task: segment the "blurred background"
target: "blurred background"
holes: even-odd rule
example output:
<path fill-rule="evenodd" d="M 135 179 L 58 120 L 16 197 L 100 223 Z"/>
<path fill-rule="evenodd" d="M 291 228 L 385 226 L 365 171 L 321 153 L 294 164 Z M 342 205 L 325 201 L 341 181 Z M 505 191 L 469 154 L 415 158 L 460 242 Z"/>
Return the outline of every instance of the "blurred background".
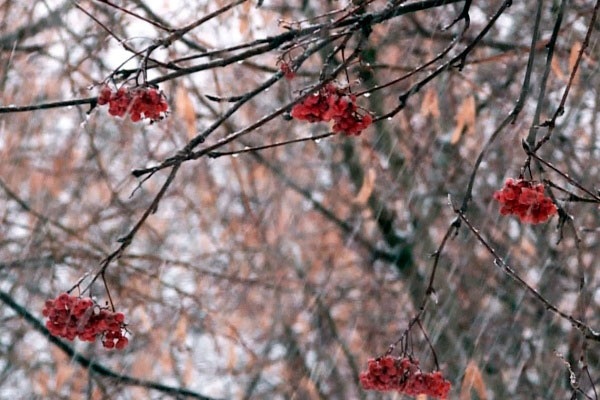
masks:
<path fill-rule="evenodd" d="M 161 1 L 4 1 L 0 3 L 0 130 L 0 399 L 143 399 L 182 398 L 233 399 L 400 399 L 401 395 L 363 391 L 357 379 L 369 359 L 381 355 L 402 335 L 426 295 L 435 253 L 456 216 L 447 199 L 461 203 L 480 152 L 489 143 L 475 177 L 466 217 L 518 276 L 564 312 L 599 330 L 600 280 L 598 273 L 600 215 L 597 202 L 573 200 L 591 197 L 549 167 L 533 162 L 525 178 L 553 182 L 556 205 L 568 216 L 560 225 L 557 215 L 545 224 L 525 225 L 513 216 L 501 216 L 493 195 L 509 177 L 518 178 L 527 158 L 520 141 L 536 130 L 538 140 L 550 131 L 540 124 L 553 117 L 568 86 L 568 97 L 549 139 L 536 154 L 598 196 L 600 85 L 598 39 L 597 1 L 519 1 L 506 8 L 504 1 L 367 1 L 362 6 L 346 1 Z M 500 269 L 488 251 L 464 224 L 441 251 L 431 297 L 422 321 L 444 376 L 453 383 L 451 399 L 594 399 L 598 378 L 599 344 L 547 309 Z M 69 348 L 115 374 L 74 361 L 65 349 L 57 347 L 27 315 L 42 322 L 43 303 L 82 281 L 82 289 L 150 206 L 169 173 L 169 168 L 136 179 L 130 171 L 160 164 L 218 121 L 199 151 L 277 111 L 326 78 L 358 95 L 356 104 L 379 119 L 359 136 L 337 135 L 228 156 L 200 158 L 184 162 L 154 213 L 145 222 L 123 254 L 108 266 L 105 277 L 116 309 L 127 316 L 130 344 L 124 351 L 107 351 L 97 343 L 65 342 Z M 9 107 L 96 97 L 102 84 L 139 84 L 158 79 L 171 109 L 168 118 L 153 124 L 112 117 L 103 106 L 90 109 L 91 102 L 13 113 Z M 282 113 L 216 150 L 228 152 L 328 133 L 331 125 L 293 120 Z M 432 351 L 420 329 L 412 329 L 410 350 L 425 372 L 436 369 Z M 212 13 L 216 15 L 167 44 L 158 41 Z M 103 305 L 108 297 L 100 279 L 86 293 Z M 281 59 L 297 68 L 294 79 L 279 79 Z M 528 80 L 522 110 L 505 126 Z M 334 77 L 331 73 L 356 51 L 359 56 Z M 587 46 L 578 63 L 579 52 L 589 30 Z M 251 91 L 257 91 L 241 103 L 234 102 Z M 465 29 L 464 9 L 471 24 Z"/>

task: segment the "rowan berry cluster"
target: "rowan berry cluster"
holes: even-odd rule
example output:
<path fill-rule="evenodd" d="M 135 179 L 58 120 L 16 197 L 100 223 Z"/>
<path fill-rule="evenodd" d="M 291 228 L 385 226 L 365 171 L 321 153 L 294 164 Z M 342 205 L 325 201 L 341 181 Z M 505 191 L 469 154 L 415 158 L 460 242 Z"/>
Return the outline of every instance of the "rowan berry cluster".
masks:
<path fill-rule="evenodd" d="M 557 208 L 550 198 L 544 195 L 544 185 L 540 183 L 537 184 L 533 182 L 520 179 L 517 180 L 509 178 L 502 189 L 494 193 L 494 198 L 503 205 L 500 210 L 501 215 L 513 214 L 517 216 L 522 222 L 527 223 L 536 224 L 545 222 L 552 216 L 557 213 Z"/>
<path fill-rule="evenodd" d="M 168 107 L 164 94 L 160 91 L 154 88 L 128 88 L 122 87 L 115 91 L 105 85 L 101 90 L 97 101 L 99 105 L 109 104 L 109 115 L 122 117 L 128 113 L 133 123 L 145 118 L 153 122 L 161 120 L 167 115 Z"/>
<path fill-rule="evenodd" d="M 282 73 L 287 80 L 292 80 L 295 78 L 296 74 L 294 70 L 292 68 L 289 63 L 283 61 L 279 63 L 279 68 Z"/>
<path fill-rule="evenodd" d="M 125 314 L 112 312 L 100 307 L 90 298 L 84 298 L 62 293 L 54 299 L 46 301 L 43 311 L 43 315 L 48 318 L 46 326 L 52 335 L 65 338 L 72 341 L 77 337 L 83 341 L 93 342 L 99 337 L 104 347 L 122 349 L 128 345 L 128 339 L 124 336 L 125 326 Z"/>
<path fill-rule="evenodd" d="M 361 373 L 359 379 L 363 388 L 367 390 L 375 390 L 384 392 L 389 391 L 395 391 L 406 395 L 415 396 L 423 394 L 435 398 L 446 399 L 451 388 L 451 383 L 443 378 L 442 374 L 438 371 L 430 373 L 423 373 L 418 366 L 418 360 L 406 357 L 401 357 L 395 358 L 390 356 L 386 356 L 375 359 L 369 359 L 367 370 Z"/>
<path fill-rule="evenodd" d="M 349 94 L 344 90 L 330 83 L 317 92 L 305 98 L 302 102 L 295 105 L 291 111 L 291 116 L 299 120 L 305 120 L 311 122 L 332 121 L 333 119 L 334 124 L 332 129 L 334 133 L 343 133 L 347 135 L 358 135 L 372 123 L 372 118 L 370 114 L 361 115 L 357 112 L 358 108 L 355 95 Z"/>

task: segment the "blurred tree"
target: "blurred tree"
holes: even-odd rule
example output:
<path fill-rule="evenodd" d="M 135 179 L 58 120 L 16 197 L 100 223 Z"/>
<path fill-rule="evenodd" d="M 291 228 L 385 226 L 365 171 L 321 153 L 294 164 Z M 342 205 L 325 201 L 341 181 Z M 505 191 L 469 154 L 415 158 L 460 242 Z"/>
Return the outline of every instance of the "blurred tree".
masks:
<path fill-rule="evenodd" d="M 600 98 L 598 1 L 422 0 L 313 1 L 249 0 L 181 2 L 78 0 L 27 2 L 0 0 L 0 398 L 376 399 L 394 396 L 362 389 L 359 377 L 369 359 L 384 355 L 416 359 L 425 373 L 439 369 L 452 384 L 450 399 L 595 399 L 599 368 L 600 278 L 595 269 L 600 252 L 599 132 Z M 95 316 L 101 308 L 125 314 L 127 346 L 121 350 L 50 335 L 42 311 L 47 301 L 64 292 L 96 301 Z M 96 320 L 88 314 L 74 322 L 75 334 Z"/>

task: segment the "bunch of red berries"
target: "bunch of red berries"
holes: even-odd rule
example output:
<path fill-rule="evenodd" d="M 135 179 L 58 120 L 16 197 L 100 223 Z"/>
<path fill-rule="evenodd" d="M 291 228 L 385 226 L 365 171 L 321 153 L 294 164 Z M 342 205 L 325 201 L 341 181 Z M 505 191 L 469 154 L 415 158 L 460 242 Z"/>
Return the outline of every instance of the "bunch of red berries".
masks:
<path fill-rule="evenodd" d="M 130 89 L 122 87 L 115 91 L 111 90 L 109 86 L 104 86 L 101 90 L 97 101 L 99 105 L 109 104 L 109 114 L 115 116 L 123 117 L 125 114 L 129 114 L 132 121 L 136 122 L 145 118 L 155 122 L 165 118 L 168 110 L 168 106 L 164 94 L 160 91 L 154 88 L 136 88 Z"/>
<path fill-rule="evenodd" d="M 444 379 L 441 373 L 438 371 L 430 373 L 423 373 L 418 366 L 418 361 L 408 357 L 396 358 L 390 356 L 387 356 L 368 360 L 368 369 L 360 374 L 359 380 L 363 388 L 367 390 L 388 391 L 397 391 L 402 394 L 414 396 L 422 394 L 436 398 L 446 399 L 451 388 L 450 382 Z"/>
<path fill-rule="evenodd" d="M 372 123 L 372 118 L 370 114 L 361 115 L 357 113 L 358 108 L 355 95 L 349 94 L 344 90 L 330 83 L 319 91 L 305 98 L 302 102 L 297 104 L 291 109 L 291 117 L 301 120 L 306 120 L 310 122 L 330 121 L 334 120 L 333 131 L 336 133 L 341 132 L 347 135 L 358 135 Z"/>
<path fill-rule="evenodd" d="M 112 312 L 100 307 L 90 298 L 83 298 L 62 293 L 55 299 L 46 301 L 43 311 L 43 315 L 48 318 L 46 326 L 52 335 L 65 338 L 72 341 L 78 336 L 80 340 L 94 342 L 99 336 L 104 347 L 122 349 L 127 346 L 128 340 L 123 334 L 125 330 L 125 314 Z"/>
<path fill-rule="evenodd" d="M 509 178 L 502 189 L 494 193 L 494 198 L 502 204 L 500 211 L 502 215 L 512 214 L 517 216 L 522 222 L 534 224 L 546 222 L 551 216 L 557 213 L 557 208 L 550 198 L 545 196 L 544 191 L 544 185 L 521 179 L 516 180 Z"/>
<path fill-rule="evenodd" d="M 295 78 L 296 74 L 294 70 L 292 68 L 289 63 L 282 61 L 279 64 L 279 68 L 282 73 L 287 80 L 292 80 Z"/>

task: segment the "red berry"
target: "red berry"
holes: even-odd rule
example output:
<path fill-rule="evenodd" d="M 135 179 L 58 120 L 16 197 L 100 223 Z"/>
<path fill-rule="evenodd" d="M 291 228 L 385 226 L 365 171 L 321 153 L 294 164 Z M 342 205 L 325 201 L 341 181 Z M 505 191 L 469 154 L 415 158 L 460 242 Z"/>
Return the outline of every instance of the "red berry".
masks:
<path fill-rule="evenodd" d="M 163 119 L 168 111 L 168 105 L 164 96 L 161 92 L 153 88 L 144 88 L 130 89 L 123 87 L 119 88 L 116 92 L 112 92 L 109 87 L 104 86 L 101 90 L 98 100 L 99 105 L 109 104 L 109 109 L 108 111 L 110 115 L 122 117 L 128 113 L 132 121 L 136 122 L 144 118 L 150 119 L 153 122 Z"/>
<path fill-rule="evenodd" d="M 120 337 L 122 338 L 119 338 L 115 346 L 118 349 L 122 349 L 126 347 L 128 343 L 128 339 L 124 337 Z"/>
<path fill-rule="evenodd" d="M 372 359 L 368 361 L 368 369 L 359 375 L 359 381 L 362 387 L 366 390 L 389 391 L 396 391 L 403 394 L 416 396 L 422 394 L 443 399 L 447 398 L 448 393 L 451 387 L 450 381 L 444 380 L 439 371 L 431 373 L 423 373 L 418 366 L 418 360 L 414 360 L 410 358 L 394 358 L 390 356 L 386 356 L 378 359 Z"/>
<path fill-rule="evenodd" d="M 347 94 L 346 91 L 337 87 L 332 84 L 328 84 L 318 92 L 305 98 L 301 103 L 295 105 L 291 111 L 291 116 L 296 119 L 312 122 L 329 121 L 334 120 L 333 132 L 336 133 L 340 132 L 349 135 L 358 135 L 372 123 L 372 117 L 369 115 L 361 116 L 357 113 L 356 96 Z"/>
<path fill-rule="evenodd" d="M 81 298 L 63 293 L 53 300 L 46 300 L 42 314 L 47 318 L 46 326 L 50 334 L 72 340 L 79 336 L 80 340 L 92 342 L 99 336 L 103 338 L 103 346 L 110 348 L 115 347 L 124 348 L 129 341 L 123 335 L 125 315 L 121 313 L 115 313 L 102 309 L 90 298 Z"/>
<path fill-rule="evenodd" d="M 284 76 L 287 80 L 291 80 L 295 78 L 296 75 L 289 64 L 285 62 L 281 62 L 279 66 L 280 69 L 284 75 Z"/>
<path fill-rule="evenodd" d="M 503 215 L 507 215 L 512 214 L 517 216 L 522 222 L 535 224 L 545 222 L 552 216 L 557 213 L 557 208 L 549 197 L 544 196 L 544 185 L 520 179 L 516 180 L 510 178 L 506 180 L 505 185 L 501 190 L 494 193 L 494 199 L 503 204 L 499 212 Z"/>
<path fill-rule="evenodd" d="M 103 105 L 107 104 L 110 100 L 111 95 L 112 93 L 111 89 L 107 86 L 103 86 L 98 97 L 98 103 L 99 105 Z"/>

